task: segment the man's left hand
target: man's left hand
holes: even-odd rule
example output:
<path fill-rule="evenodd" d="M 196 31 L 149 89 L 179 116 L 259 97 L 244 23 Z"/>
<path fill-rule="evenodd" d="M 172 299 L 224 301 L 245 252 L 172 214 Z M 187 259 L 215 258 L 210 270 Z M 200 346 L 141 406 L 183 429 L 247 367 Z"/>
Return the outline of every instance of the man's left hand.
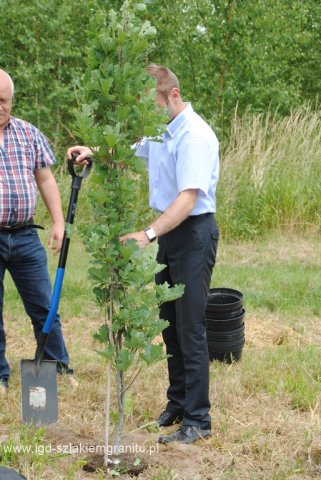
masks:
<path fill-rule="evenodd" d="M 55 255 L 60 252 L 62 245 L 63 238 L 64 234 L 64 224 L 57 223 L 56 225 L 55 222 L 52 226 L 49 238 L 48 245 L 53 251 Z"/>
<path fill-rule="evenodd" d="M 144 230 L 140 231 L 129 234 L 123 236 L 119 238 L 120 242 L 123 243 L 130 239 L 134 239 L 137 243 L 140 248 L 143 248 L 147 246 L 150 242 Z"/>

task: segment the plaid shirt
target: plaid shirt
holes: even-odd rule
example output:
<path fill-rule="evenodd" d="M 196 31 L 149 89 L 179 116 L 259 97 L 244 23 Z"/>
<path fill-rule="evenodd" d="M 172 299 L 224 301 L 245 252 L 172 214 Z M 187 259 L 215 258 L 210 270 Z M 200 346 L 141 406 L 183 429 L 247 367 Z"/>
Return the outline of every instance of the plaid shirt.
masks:
<path fill-rule="evenodd" d="M 36 127 L 29 123 L 11 116 L 4 130 L 4 146 L 0 146 L 0 225 L 13 225 L 17 223 L 25 222 L 34 215 L 37 201 L 37 188 L 34 175 L 34 170 L 40 168 L 48 167 L 55 163 L 55 158 L 46 138 Z"/>

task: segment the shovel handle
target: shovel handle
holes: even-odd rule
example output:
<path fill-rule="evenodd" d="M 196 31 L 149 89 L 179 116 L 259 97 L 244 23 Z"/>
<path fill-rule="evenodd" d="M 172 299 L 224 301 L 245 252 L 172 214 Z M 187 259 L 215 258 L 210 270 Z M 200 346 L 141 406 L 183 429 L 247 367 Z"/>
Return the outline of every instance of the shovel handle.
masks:
<path fill-rule="evenodd" d="M 46 342 L 52 328 L 58 310 L 64 276 L 66 260 L 67 258 L 70 239 L 67 230 L 65 229 L 63 241 L 58 264 L 49 311 L 39 339 L 37 343 L 37 347 L 35 357 L 36 364 L 38 368 L 42 359 Z M 76 208 L 78 193 L 81 187 L 81 183 L 84 178 L 87 177 L 91 169 L 93 162 L 92 158 L 87 159 L 89 163 L 87 164 L 79 175 L 75 173 L 73 162 L 77 155 L 72 154 L 72 159 L 68 161 L 68 170 L 72 177 L 71 195 L 70 198 L 66 222 L 73 225 L 74 216 Z"/>
<path fill-rule="evenodd" d="M 91 170 L 93 162 L 93 160 L 91 157 L 85 158 L 88 162 L 83 169 L 81 173 L 82 174 L 77 174 L 74 167 L 74 162 L 76 159 L 78 155 L 76 153 L 72 153 L 71 158 L 72 159 L 68 159 L 68 170 L 70 174 L 73 178 L 77 177 L 82 179 L 86 177 L 87 177 Z"/>

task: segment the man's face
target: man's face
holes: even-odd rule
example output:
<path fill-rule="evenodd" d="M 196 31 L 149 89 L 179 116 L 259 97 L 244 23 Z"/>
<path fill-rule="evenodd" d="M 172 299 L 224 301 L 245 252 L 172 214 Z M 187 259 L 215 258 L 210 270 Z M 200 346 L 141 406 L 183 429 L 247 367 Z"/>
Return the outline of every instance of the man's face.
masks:
<path fill-rule="evenodd" d="M 161 108 L 166 108 L 167 106 L 167 102 L 163 94 L 157 89 L 156 92 L 157 93 L 156 100 L 156 104 Z"/>
<path fill-rule="evenodd" d="M 12 99 L 13 97 L 12 86 L 8 78 L 4 76 L 0 75 L 0 127 L 4 127 L 7 123 L 9 119 L 11 113 L 12 107 Z"/>
<path fill-rule="evenodd" d="M 165 109 L 167 113 L 167 114 L 170 119 L 174 117 L 174 106 L 173 101 L 171 95 L 171 93 L 169 94 L 167 100 L 162 93 L 157 90 L 156 104 L 161 108 L 159 109 Z"/>

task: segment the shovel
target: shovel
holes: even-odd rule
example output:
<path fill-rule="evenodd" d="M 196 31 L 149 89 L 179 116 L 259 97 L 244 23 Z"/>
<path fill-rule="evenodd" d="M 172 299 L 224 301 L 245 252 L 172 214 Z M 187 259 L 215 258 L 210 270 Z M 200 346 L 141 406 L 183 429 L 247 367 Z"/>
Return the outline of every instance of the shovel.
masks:
<path fill-rule="evenodd" d="M 64 275 L 70 240 L 67 229 L 65 229 L 54 285 L 50 307 L 47 318 L 38 341 L 34 360 L 21 360 L 21 387 L 22 409 L 22 419 L 23 423 L 39 426 L 58 422 L 57 374 L 57 362 L 50 360 L 42 360 L 46 343 L 48 337 L 57 314 Z M 85 166 L 80 175 L 77 175 L 74 168 L 73 161 L 77 156 L 73 154 L 72 160 L 68 160 L 68 171 L 72 177 L 71 194 L 66 221 L 66 224 L 73 224 L 78 196 L 82 181 L 89 174 L 92 164 L 92 159 L 87 159 L 89 163 Z"/>

